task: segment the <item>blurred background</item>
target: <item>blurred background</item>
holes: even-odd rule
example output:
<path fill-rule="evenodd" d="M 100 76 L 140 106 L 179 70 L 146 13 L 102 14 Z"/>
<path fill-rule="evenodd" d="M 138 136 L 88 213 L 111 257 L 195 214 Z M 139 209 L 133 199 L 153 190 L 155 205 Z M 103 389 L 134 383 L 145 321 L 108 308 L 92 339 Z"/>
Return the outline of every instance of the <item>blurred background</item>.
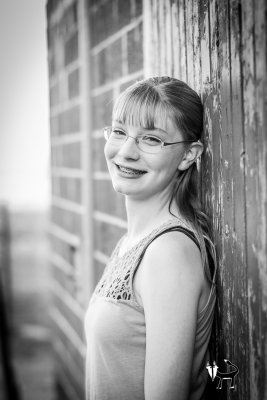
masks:
<path fill-rule="evenodd" d="M 169 75 L 185 81 L 200 94 L 204 105 L 204 140 L 205 150 L 200 167 L 201 197 L 212 218 L 218 258 L 218 311 L 216 338 L 216 361 L 222 371 L 225 357 L 239 366 L 236 391 L 230 391 L 226 386 L 211 399 L 260 400 L 267 399 L 267 380 L 261 379 L 266 371 L 267 281 L 266 199 L 267 139 L 266 6 L 265 0 L 210 1 L 156 0 L 0 0 L 0 107 L 0 327 L 1 331 L 0 364 L 0 400 L 84 400 L 85 376 L 85 346 L 83 321 L 88 302 L 115 245 L 126 229 L 124 199 L 113 191 L 103 154 L 104 141 L 101 128 L 110 124 L 113 101 L 120 92 L 136 80 L 155 75 Z"/>
<path fill-rule="evenodd" d="M 1 83 L 0 98 L 1 115 L 0 122 L 0 250 L 1 318 L 1 346 L 0 399 L 17 398 L 14 390 L 16 386 L 21 399 L 54 399 L 53 371 L 54 365 L 51 347 L 51 327 L 49 316 L 50 295 L 49 290 L 49 264 L 48 260 L 49 246 L 47 229 L 50 201 L 50 168 L 48 75 L 45 0 L 29 0 L 21 2 L 0 0 L 0 44 L 1 54 L 0 79 Z"/>

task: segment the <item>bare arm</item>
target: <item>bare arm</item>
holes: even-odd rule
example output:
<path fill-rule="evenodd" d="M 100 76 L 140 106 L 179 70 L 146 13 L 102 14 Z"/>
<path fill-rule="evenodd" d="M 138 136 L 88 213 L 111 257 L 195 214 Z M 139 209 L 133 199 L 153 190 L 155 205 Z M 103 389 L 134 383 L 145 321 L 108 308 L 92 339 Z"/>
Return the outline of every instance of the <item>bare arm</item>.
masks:
<path fill-rule="evenodd" d="M 181 233 L 176 232 L 163 235 L 150 245 L 140 266 L 142 275 L 140 293 L 144 308 L 146 323 L 146 352 L 145 375 L 145 400 L 186 400 L 188 397 L 193 356 L 198 306 L 204 279 L 201 263 L 200 253 L 195 244 Z"/>

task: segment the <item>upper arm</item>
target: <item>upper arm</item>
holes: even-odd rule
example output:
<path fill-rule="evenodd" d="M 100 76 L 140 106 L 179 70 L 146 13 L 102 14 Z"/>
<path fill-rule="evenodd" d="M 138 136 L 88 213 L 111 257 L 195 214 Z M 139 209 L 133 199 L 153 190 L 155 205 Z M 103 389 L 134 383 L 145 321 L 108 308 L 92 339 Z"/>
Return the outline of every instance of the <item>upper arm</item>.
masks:
<path fill-rule="evenodd" d="M 146 324 L 146 351 L 145 374 L 145 396 L 146 400 L 175 399 L 183 400 L 187 398 L 190 381 L 196 329 L 197 314 L 203 278 L 200 253 L 194 243 L 184 235 L 176 231 L 157 238 L 148 248 L 140 266 L 142 270 L 142 277 L 140 289 L 140 294 L 143 302 Z"/>

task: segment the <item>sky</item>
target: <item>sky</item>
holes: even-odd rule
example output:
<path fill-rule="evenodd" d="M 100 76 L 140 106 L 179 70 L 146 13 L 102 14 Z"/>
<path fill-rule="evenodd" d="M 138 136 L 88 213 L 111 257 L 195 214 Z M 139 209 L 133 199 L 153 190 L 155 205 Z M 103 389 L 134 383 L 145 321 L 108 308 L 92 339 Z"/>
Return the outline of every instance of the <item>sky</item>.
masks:
<path fill-rule="evenodd" d="M 49 142 L 48 85 L 46 27 L 46 17 L 45 10 L 46 0 L 0 0 L 0 136 L 0 201 L 8 204 L 11 209 L 47 209 L 50 199 L 50 156 L 49 152 L 50 146 Z"/>

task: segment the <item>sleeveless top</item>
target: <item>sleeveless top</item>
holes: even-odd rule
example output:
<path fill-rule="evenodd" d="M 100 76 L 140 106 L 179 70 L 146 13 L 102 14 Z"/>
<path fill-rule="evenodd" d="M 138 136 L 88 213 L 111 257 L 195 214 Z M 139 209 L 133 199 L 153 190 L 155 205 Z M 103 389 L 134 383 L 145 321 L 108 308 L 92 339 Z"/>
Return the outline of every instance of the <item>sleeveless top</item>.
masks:
<path fill-rule="evenodd" d="M 120 257 L 119 252 L 123 237 L 118 243 L 91 298 L 85 318 L 85 329 L 87 345 L 86 364 L 86 400 L 144 400 L 144 383 L 146 339 L 146 325 L 143 307 L 137 301 L 133 288 L 133 278 L 146 248 L 152 240 L 169 229 L 178 230 L 183 227 L 198 246 L 192 229 L 179 220 L 179 227 L 176 221 L 172 220 L 165 223 L 153 231 Z M 202 400 L 208 377 L 206 364 L 209 359 L 208 345 L 211 332 L 216 294 L 214 279 L 211 285 L 209 298 L 205 306 L 198 314 L 196 335 L 192 369 L 189 400 Z"/>

